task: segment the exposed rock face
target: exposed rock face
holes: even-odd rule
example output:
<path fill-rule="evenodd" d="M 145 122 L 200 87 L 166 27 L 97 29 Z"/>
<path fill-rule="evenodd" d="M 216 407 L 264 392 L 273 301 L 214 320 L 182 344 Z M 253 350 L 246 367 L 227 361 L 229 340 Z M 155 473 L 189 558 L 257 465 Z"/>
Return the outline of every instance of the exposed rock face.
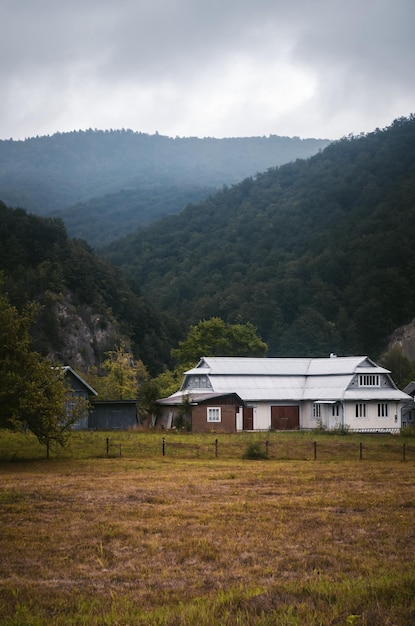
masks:
<path fill-rule="evenodd" d="M 395 330 L 391 338 L 388 347 L 388 351 L 394 347 L 398 346 L 401 350 L 402 354 L 411 362 L 415 361 L 415 319 L 410 323 Z"/>
<path fill-rule="evenodd" d="M 84 372 L 90 367 L 100 363 L 105 352 L 112 350 L 120 338 L 120 331 L 117 324 L 108 313 L 97 312 L 86 306 L 77 307 L 73 304 L 70 294 L 66 294 L 64 298 L 54 303 L 51 322 L 54 326 L 52 331 L 55 340 L 47 355 L 52 361 L 70 365 L 79 371 Z"/>

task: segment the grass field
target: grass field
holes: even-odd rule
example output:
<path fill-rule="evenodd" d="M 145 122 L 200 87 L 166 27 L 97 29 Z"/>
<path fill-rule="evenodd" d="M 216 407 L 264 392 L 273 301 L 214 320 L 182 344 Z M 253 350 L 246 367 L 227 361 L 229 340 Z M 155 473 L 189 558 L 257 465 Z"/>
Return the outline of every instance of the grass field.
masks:
<path fill-rule="evenodd" d="M 167 435 L 165 457 L 161 453 L 161 434 L 123 433 L 107 435 L 122 445 L 122 457 L 106 452 L 106 433 L 74 433 L 70 446 L 63 454 L 46 462 L 43 449 L 30 437 L 0 432 L 0 583 L 0 626 L 84 625 L 89 626 L 184 626 L 317 625 L 414 626 L 415 618 L 415 453 L 410 445 L 405 463 L 401 457 L 402 438 L 390 436 L 364 438 L 364 461 L 359 461 L 359 437 L 319 436 L 317 461 L 313 457 L 314 434 L 266 434 L 270 441 L 269 460 L 242 460 L 242 454 L 250 436 L 219 436 L 219 456 L 214 455 L 213 436 Z"/>

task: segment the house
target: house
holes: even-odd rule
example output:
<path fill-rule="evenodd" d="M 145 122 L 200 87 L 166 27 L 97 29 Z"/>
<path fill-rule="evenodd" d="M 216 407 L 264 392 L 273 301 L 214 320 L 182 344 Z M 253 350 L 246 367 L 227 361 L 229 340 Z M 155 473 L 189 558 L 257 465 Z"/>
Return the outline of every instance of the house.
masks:
<path fill-rule="evenodd" d="M 85 429 L 100 430 L 126 429 L 137 425 L 138 421 L 136 400 L 125 400 L 111 401 L 99 400 L 93 399 L 99 394 L 78 374 L 69 365 L 62 368 L 65 378 L 68 382 L 75 397 L 69 401 L 74 404 L 79 397 L 89 402 L 89 406 L 85 408 L 84 415 L 73 424 L 73 430 L 87 430 Z"/>
<path fill-rule="evenodd" d="M 203 357 L 195 368 L 185 372 L 181 389 L 167 398 L 159 400 L 161 411 L 161 423 L 167 427 L 173 423 L 176 416 L 187 406 L 192 430 L 198 432 L 214 429 L 226 432 L 236 432 L 246 430 L 306 430 L 321 427 L 330 430 L 347 428 L 354 431 L 369 432 L 395 432 L 401 428 L 401 409 L 405 403 L 412 400 L 409 395 L 397 389 L 388 370 L 379 366 L 366 356 L 338 357 L 332 354 L 330 358 L 273 358 Z M 233 405 L 233 418 L 229 414 L 229 403 Z"/>

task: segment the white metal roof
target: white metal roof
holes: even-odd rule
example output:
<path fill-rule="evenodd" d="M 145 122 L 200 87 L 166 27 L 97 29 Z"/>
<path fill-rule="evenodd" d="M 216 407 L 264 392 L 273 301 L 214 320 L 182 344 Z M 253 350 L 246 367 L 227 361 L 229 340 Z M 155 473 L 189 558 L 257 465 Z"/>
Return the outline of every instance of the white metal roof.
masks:
<path fill-rule="evenodd" d="M 360 371 L 373 373 L 375 368 L 378 373 L 389 373 L 389 370 L 382 368 L 365 356 L 353 356 L 349 357 L 311 358 L 271 358 L 225 357 L 203 357 L 195 368 L 188 370 L 185 374 L 200 374 L 204 373 L 212 375 L 262 375 L 309 376 L 325 374 L 348 374 L 355 373 L 358 368 L 366 368 Z"/>
<path fill-rule="evenodd" d="M 377 400 L 382 401 L 404 401 L 411 400 L 411 397 L 402 391 L 392 387 L 372 388 L 354 388 L 350 390 L 346 390 L 344 396 L 344 400 L 361 401 Z"/>
<path fill-rule="evenodd" d="M 255 358 L 233 357 L 203 357 L 196 367 L 186 372 L 186 376 L 205 374 L 209 379 L 213 393 L 237 393 L 244 401 L 335 401 L 361 399 L 407 400 L 408 396 L 396 388 L 389 376 L 390 371 L 379 366 L 366 356 L 334 357 L 327 358 Z M 363 373 L 380 374 L 387 374 L 391 385 L 374 388 L 362 387 L 349 387 L 355 375 Z M 180 393 L 194 393 L 195 389 L 185 390 L 186 377 Z"/>
<path fill-rule="evenodd" d="M 259 376 L 253 375 L 231 376 L 221 375 L 210 377 L 214 391 L 223 393 L 231 389 L 242 398 L 248 400 L 284 400 L 289 399 L 301 401 L 305 382 L 305 376 L 278 376 L 278 377 L 266 375 Z"/>

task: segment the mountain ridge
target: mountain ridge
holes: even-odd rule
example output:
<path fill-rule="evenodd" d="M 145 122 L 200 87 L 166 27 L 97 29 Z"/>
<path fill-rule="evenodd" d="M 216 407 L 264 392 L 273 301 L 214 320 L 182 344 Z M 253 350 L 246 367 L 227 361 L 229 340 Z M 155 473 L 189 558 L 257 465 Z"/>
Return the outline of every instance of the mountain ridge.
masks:
<path fill-rule="evenodd" d="M 390 332 L 413 319 L 415 308 L 410 279 L 415 263 L 415 255 L 412 251 L 415 233 L 415 117 L 397 119 L 387 128 L 334 142 L 317 155 L 269 170 L 218 193 L 196 206 L 189 206 L 178 215 L 166 217 L 102 251 L 107 259 L 120 266 L 127 277 L 140 281 L 141 289 L 150 295 L 155 306 L 190 324 L 217 315 L 228 322 L 250 321 L 257 327 L 261 336 L 270 346 L 271 354 L 285 356 L 364 352 L 376 356 L 386 347 Z"/>
<path fill-rule="evenodd" d="M 226 185 L 236 184 L 245 177 L 281 163 L 309 156 L 328 144 L 329 140 L 291 138 L 278 136 L 219 139 L 211 138 L 172 138 L 157 134 L 153 135 L 126 130 L 104 131 L 90 129 L 27 139 L 23 141 L 6 140 L 0 141 L 0 197 L 8 206 L 22 207 L 37 214 L 61 216 L 67 224 L 70 236 L 83 238 L 96 248 L 114 237 L 110 223 L 111 219 L 118 222 L 117 236 L 130 232 L 140 225 L 156 219 L 167 212 L 177 213 L 190 202 L 198 201 Z M 96 229 L 97 212 L 102 222 L 102 239 Z M 130 196 L 126 207 L 126 195 Z M 123 218 L 119 224 L 120 212 Z"/>

